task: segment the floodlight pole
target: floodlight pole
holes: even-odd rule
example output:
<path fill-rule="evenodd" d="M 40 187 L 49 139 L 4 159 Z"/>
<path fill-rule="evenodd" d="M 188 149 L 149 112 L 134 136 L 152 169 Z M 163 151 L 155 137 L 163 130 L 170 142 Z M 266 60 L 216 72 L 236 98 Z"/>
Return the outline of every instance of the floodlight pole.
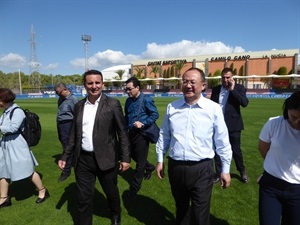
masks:
<path fill-rule="evenodd" d="M 19 91 L 22 96 L 22 83 L 21 78 L 20 69 L 18 70 L 19 74 Z"/>
<path fill-rule="evenodd" d="M 88 42 L 91 41 L 91 36 L 89 35 L 82 35 L 82 40 L 84 44 L 85 60 L 85 71 L 89 70 L 89 66 L 88 63 L 89 65 L 88 58 Z"/>

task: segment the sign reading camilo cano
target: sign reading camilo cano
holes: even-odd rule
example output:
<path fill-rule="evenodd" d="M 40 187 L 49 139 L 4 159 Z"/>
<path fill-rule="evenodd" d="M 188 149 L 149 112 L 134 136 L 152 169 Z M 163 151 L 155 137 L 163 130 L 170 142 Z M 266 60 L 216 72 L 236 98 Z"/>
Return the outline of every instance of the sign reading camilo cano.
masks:
<path fill-rule="evenodd" d="M 238 56 L 230 57 L 232 56 L 217 57 L 213 57 L 212 56 L 211 61 L 224 61 L 228 60 L 226 61 L 233 60 L 245 60 L 250 59 L 250 55 L 240 55 L 242 56 Z"/>
<path fill-rule="evenodd" d="M 185 63 L 188 61 L 185 59 L 180 60 L 182 59 L 178 60 L 172 60 L 158 61 L 148 62 L 147 66 L 160 65 L 170 65 L 175 64 L 180 62 L 181 63 Z"/>

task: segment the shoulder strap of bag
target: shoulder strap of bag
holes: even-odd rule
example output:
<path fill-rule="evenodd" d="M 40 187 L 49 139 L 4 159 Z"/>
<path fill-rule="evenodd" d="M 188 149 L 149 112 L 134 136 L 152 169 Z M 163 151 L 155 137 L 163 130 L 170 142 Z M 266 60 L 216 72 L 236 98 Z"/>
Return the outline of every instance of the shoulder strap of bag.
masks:
<path fill-rule="evenodd" d="M 141 100 L 141 102 L 140 102 L 138 111 L 137 116 L 139 121 L 139 116 L 140 110 L 142 106 L 144 99 L 144 95 L 140 96 L 142 97 Z"/>
<path fill-rule="evenodd" d="M 13 113 L 15 110 L 16 109 L 21 107 L 16 107 L 12 109 L 10 113 L 10 117 L 9 115 L 11 121 L 13 114 Z"/>
<path fill-rule="evenodd" d="M 13 114 L 16 108 L 17 110 L 18 108 L 21 109 L 21 108 L 17 106 L 18 107 L 13 108 L 11 111 L 9 117 L 11 121 Z M 23 135 L 21 128 L 19 126 L 18 130 L 18 134 L 19 133 Z"/>

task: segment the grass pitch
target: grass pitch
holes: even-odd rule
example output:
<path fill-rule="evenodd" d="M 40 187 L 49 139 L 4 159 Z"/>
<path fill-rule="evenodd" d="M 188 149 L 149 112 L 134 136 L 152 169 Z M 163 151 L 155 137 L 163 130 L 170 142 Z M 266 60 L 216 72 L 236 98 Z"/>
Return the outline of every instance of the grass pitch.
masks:
<path fill-rule="evenodd" d="M 42 139 L 38 146 L 32 148 L 35 155 L 40 165 L 36 169 L 42 176 L 44 184 L 49 190 L 51 196 L 44 204 L 35 204 L 36 192 L 32 183 L 27 180 L 18 181 L 11 185 L 10 192 L 13 206 L 0 209 L 0 218 L 1 224 L 12 225 L 70 225 L 75 223 L 77 218 L 76 207 L 76 185 L 73 173 L 67 180 L 61 183 L 57 182 L 60 172 L 56 163 L 62 151 L 57 135 L 56 126 L 57 99 L 30 99 L 16 101 L 20 106 L 35 112 L 40 116 L 42 127 Z M 262 165 L 263 161 L 257 149 L 259 131 L 270 116 L 282 115 L 282 106 L 284 99 L 251 99 L 248 107 L 242 109 L 245 129 L 242 133 L 242 149 L 247 172 L 250 178 L 249 184 L 245 184 L 240 181 L 238 172 L 233 161 L 231 168 L 232 181 L 230 188 L 223 190 L 218 184 L 214 186 L 211 205 L 211 225 L 253 225 L 258 224 L 258 187 L 256 180 L 263 170 Z M 122 225 L 170 225 L 174 223 L 175 208 L 167 176 L 160 181 L 154 173 L 150 180 L 144 181 L 138 197 L 133 205 L 122 201 Z M 97 181 L 95 191 L 93 224 L 110 225 L 110 220 L 106 200 L 100 185 Z M 123 192 L 128 189 L 131 176 L 135 167 L 134 161 L 129 170 L 119 176 L 118 182 L 121 198 Z M 154 98 L 160 115 L 158 122 L 160 126 L 167 104 L 177 98 Z M 155 145 L 151 145 L 149 152 L 149 161 L 156 164 Z M 123 106 L 126 98 L 119 98 Z"/>

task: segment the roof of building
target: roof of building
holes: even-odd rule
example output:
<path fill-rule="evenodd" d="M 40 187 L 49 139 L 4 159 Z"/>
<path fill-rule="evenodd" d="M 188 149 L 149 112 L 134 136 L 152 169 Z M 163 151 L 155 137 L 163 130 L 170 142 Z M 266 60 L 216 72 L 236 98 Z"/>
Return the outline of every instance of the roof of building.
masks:
<path fill-rule="evenodd" d="M 119 70 L 123 70 L 125 71 L 122 77 L 122 80 L 126 80 L 130 77 L 130 73 L 129 72 L 131 68 L 131 65 L 129 64 L 127 65 L 119 65 L 108 68 L 105 69 L 100 72 L 102 72 L 104 81 L 113 80 L 111 79 L 119 78 L 119 75 L 115 72 Z"/>

